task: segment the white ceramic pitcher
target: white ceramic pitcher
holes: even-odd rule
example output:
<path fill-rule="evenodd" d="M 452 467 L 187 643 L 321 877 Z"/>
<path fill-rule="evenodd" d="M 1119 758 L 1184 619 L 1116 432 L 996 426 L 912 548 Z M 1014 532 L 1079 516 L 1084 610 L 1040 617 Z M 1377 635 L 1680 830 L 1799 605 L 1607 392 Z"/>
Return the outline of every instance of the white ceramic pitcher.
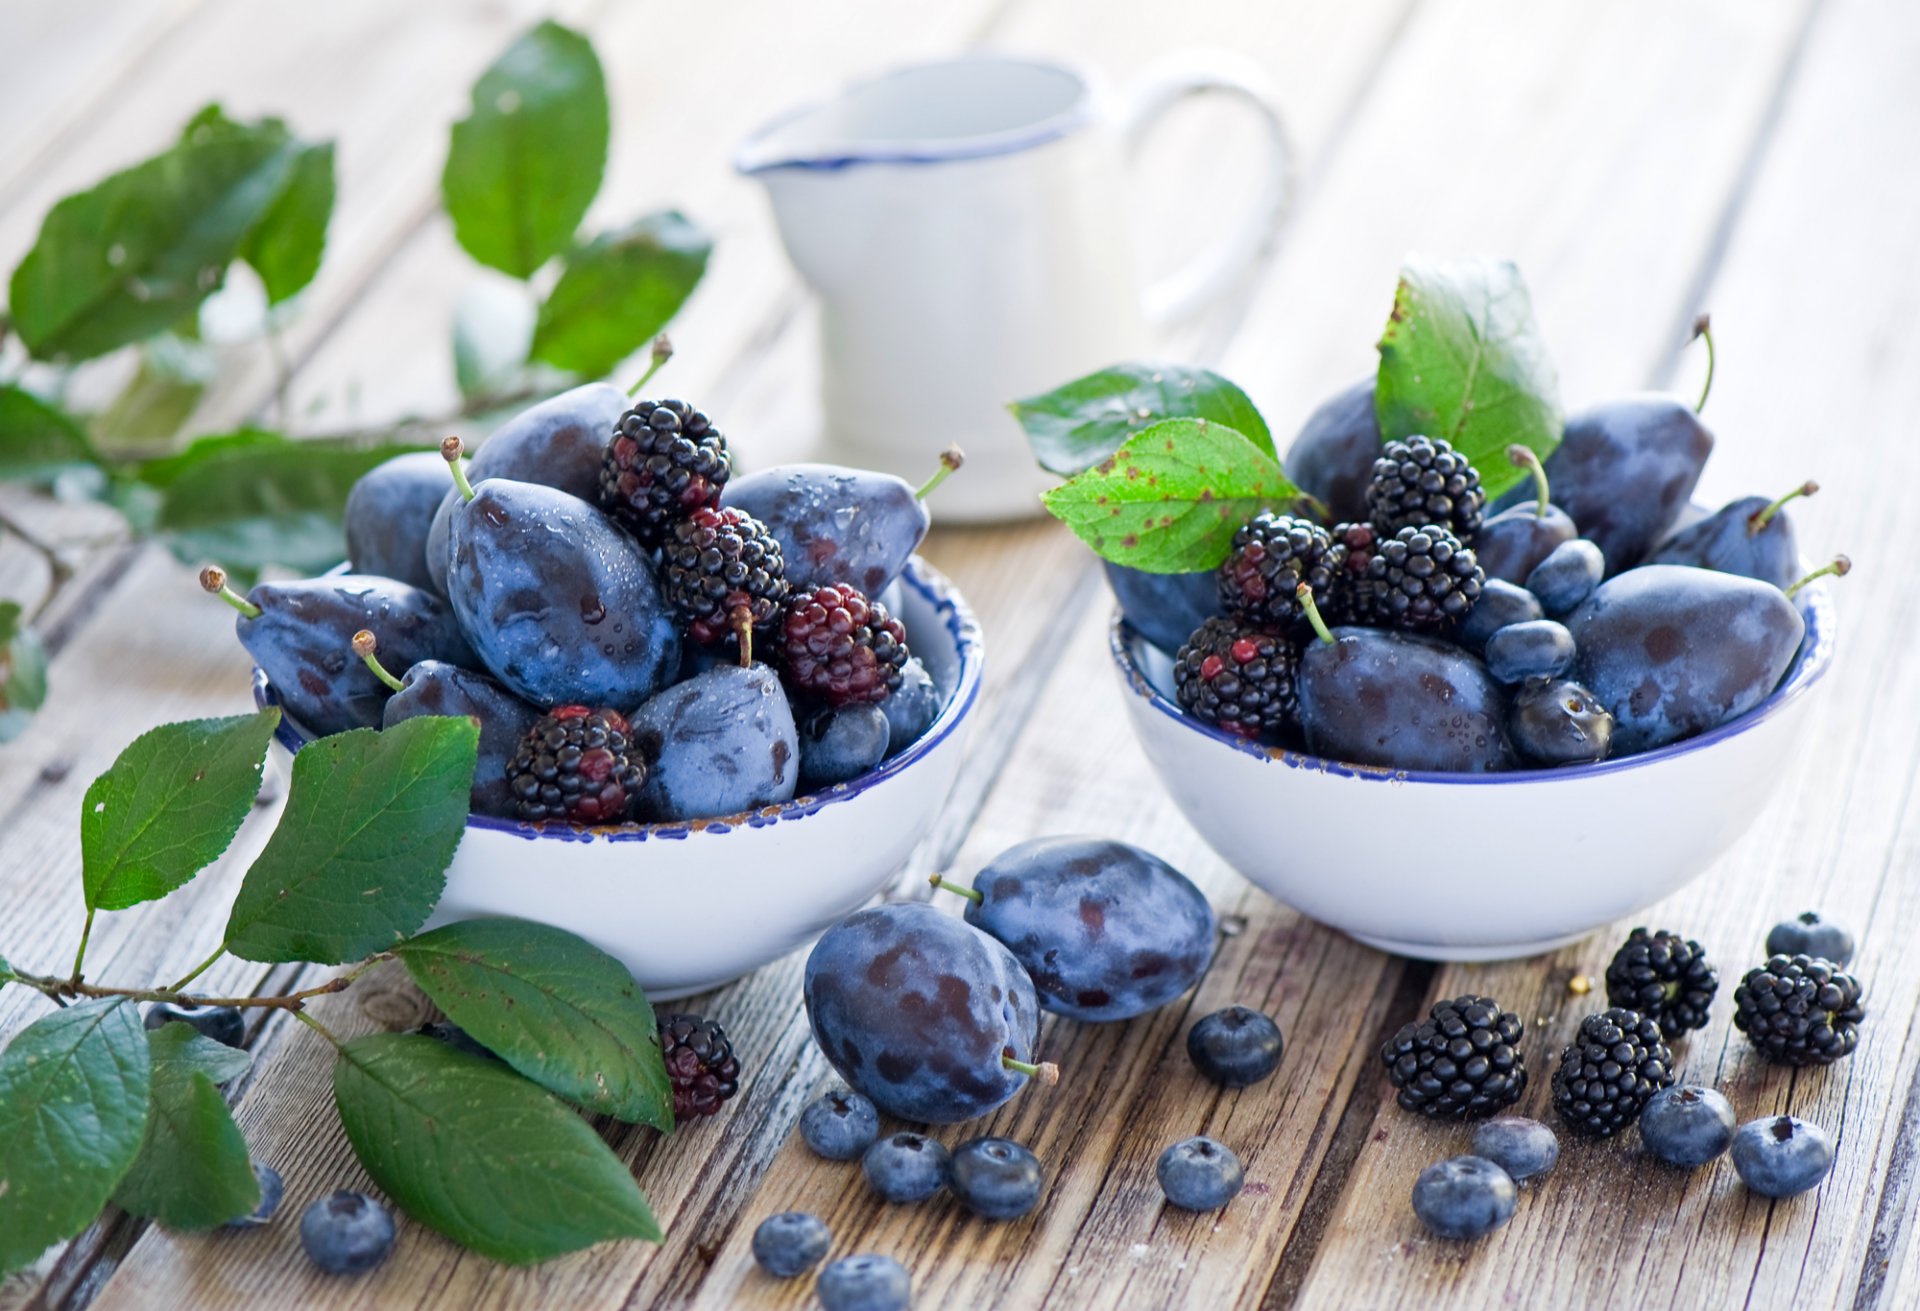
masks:
<path fill-rule="evenodd" d="M 1155 332 L 1193 318 L 1238 284 L 1272 237 L 1288 198 L 1289 158 L 1283 126 L 1254 69 L 1228 56 L 1195 53 L 1168 63 L 1119 104 L 1083 71 L 1037 59 L 983 55 L 905 68 L 850 87 L 836 99 L 774 119 L 742 143 L 735 166 L 766 185 L 788 255 L 821 300 L 826 434 L 831 458 L 923 479 L 949 442 L 965 448 L 969 467 L 940 490 L 939 518 L 980 521 L 1033 514 L 1046 485 L 1005 405 L 1111 363 L 1152 354 Z M 1205 183 L 1128 175 L 1128 160 L 1157 118 L 1187 95 L 1224 92 L 1259 116 L 1266 150 L 1251 213 L 1223 242 L 1154 286 L 1142 289 L 1132 259 L 1129 193 L 1148 187 Z M 1220 188 L 1236 195 L 1247 184 L 1234 178 Z"/>

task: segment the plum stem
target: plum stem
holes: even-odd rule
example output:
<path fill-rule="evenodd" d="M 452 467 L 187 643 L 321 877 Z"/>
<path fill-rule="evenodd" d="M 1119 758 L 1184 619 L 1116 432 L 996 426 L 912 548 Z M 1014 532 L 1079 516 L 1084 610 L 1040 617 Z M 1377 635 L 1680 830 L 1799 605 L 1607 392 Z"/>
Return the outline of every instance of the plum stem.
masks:
<path fill-rule="evenodd" d="M 1816 494 L 1819 490 L 1819 483 L 1809 480 L 1769 504 L 1748 518 L 1748 533 L 1757 534 L 1767 527 L 1780 510 L 1790 502 L 1800 497 Z"/>
<path fill-rule="evenodd" d="M 1058 1066 L 1051 1062 L 1032 1063 L 1019 1060 L 1010 1055 L 1003 1054 L 1001 1062 L 1004 1068 L 1014 1071 L 1039 1080 L 1045 1086 L 1052 1087 L 1058 1083 L 1059 1077 Z"/>
<path fill-rule="evenodd" d="M 1786 589 L 1786 595 L 1790 598 L 1794 596 L 1807 585 L 1824 576 L 1843 576 L 1850 572 L 1851 562 L 1848 556 L 1842 554 L 1836 556 L 1830 563 L 1812 572 Z"/>
<path fill-rule="evenodd" d="M 1325 501 L 1305 491 L 1298 491 L 1295 499 L 1297 503 L 1304 506 L 1313 517 L 1324 522 L 1331 523 L 1333 519 L 1332 511 Z"/>
<path fill-rule="evenodd" d="M 448 436 L 441 444 L 441 454 L 448 464 L 453 479 L 464 500 L 470 503 L 475 497 L 475 492 L 461 463 L 461 458 L 464 448 L 463 444 L 458 436 Z"/>
<path fill-rule="evenodd" d="M 1321 615 L 1315 602 L 1310 584 L 1303 581 L 1297 586 L 1296 595 L 1309 623 L 1320 641 L 1332 646 L 1336 641 Z"/>
<path fill-rule="evenodd" d="M 1525 446 L 1517 443 L 1508 447 L 1506 453 L 1510 463 L 1525 468 L 1534 482 L 1537 502 L 1536 517 L 1545 518 L 1550 508 L 1550 491 L 1547 474 L 1537 453 Z"/>
<path fill-rule="evenodd" d="M 386 669 L 377 656 L 377 639 L 371 631 L 363 629 L 355 633 L 351 641 L 352 650 L 381 682 L 397 693 L 404 690 L 403 682 Z"/>
<path fill-rule="evenodd" d="M 745 606 L 739 606 L 732 610 L 729 616 L 730 625 L 737 636 L 740 653 L 739 664 L 741 668 L 748 668 L 752 662 L 752 617 L 750 609 Z"/>
<path fill-rule="evenodd" d="M 962 467 L 964 460 L 964 452 L 956 445 L 950 445 L 940 454 L 940 464 L 934 473 L 914 494 L 916 500 L 923 500 L 936 489 L 955 471 Z"/>
<path fill-rule="evenodd" d="M 227 573 L 218 566 L 209 566 L 200 571 L 199 580 L 204 590 L 219 597 L 248 619 L 258 619 L 263 612 L 261 608 L 239 594 L 229 586 Z"/>
<path fill-rule="evenodd" d="M 670 338 L 663 332 L 655 338 L 652 345 L 649 367 L 641 377 L 626 392 L 629 398 L 637 398 L 641 390 L 673 356 L 673 348 Z"/>
<path fill-rule="evenodd" d="M 1715 346 L 1710 323 L 1710 315 L 1702 312 L 1694 323 L 1694 337 L 1705 342 L 1707 354 L 1707 368 L 1700 395 L 1694 407 L 1696 415 L 1702 411 L 1710 393 L 1714 377 L 1716 358 Z"/>
<path fill-rule="evenodd" d="M 984 904 L 984 895 L 976 889 L 968 888 L 948 880 L 941 873 L 935 873 L 929 876 L 928 882 L 935 890 L 943 890 L 963 896 L 976 905 Z"/>

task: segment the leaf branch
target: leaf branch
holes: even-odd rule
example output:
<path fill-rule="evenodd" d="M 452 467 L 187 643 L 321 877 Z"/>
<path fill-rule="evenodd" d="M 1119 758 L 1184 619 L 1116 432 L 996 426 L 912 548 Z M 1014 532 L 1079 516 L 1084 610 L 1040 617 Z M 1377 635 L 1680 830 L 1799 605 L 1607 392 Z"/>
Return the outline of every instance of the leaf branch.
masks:
<path fill-rule="evenodd" d="M 277 1009 L 299 1014 L 311 998 L 343 992 L 365 972 L 391 956 L 387 953 L 380 953 L 345 973 L 316 986 L 277 996 L 222 997 L 184 992 L 179 988 L 129 988 L 92 984 L 77 978 L 39 975 L 15 970 L 10 976 L 12 980 L 40 992 L 59 1004 L 68 999 L 117 997 L 135 1001 L 163 1002 L 188 1007 L 259 1009 Z"/>

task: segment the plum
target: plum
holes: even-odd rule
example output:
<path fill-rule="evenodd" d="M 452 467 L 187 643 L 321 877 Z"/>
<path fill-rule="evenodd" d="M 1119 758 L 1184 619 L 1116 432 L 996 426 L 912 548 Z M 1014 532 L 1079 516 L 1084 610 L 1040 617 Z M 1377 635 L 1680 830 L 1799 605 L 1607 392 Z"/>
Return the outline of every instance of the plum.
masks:
<path fill-rule="evenodd" d="M 799 755 L 800 786 L 811 790 L 843 782 L 867 773 L 887 755 L 891 726 L 881 705 L 855 704 L 842 707 L 813 706 L 797 720 Z"/>
<path fill-rule="evenodd" d="M 1107 581 L 1126 621 L 1151 643 L 1170 653 L 1176 652 L 1205 620 L 1220 613 L 1216 570 L 1168 574 L 1156 574 L 1102 560 Z"/>
<path fill-rule="evenodd" d="M 1382 443 L 1375 407 L 1375 377 L 1369 376 L 1353 383 L 1322 403 L 1307 419 L 1288 450 L 1283 464 L 1289 478 L 1302 490 L 1321 501 L 1334 522 L 1358 522 L 1368 519 L 1367 490 Z"/>
<path fill-rule="evenodd" d="M 1759 496 L 1740 498 L 1671 537 L 1650 556 L 1647 563 L 1694 566 L 1743 576 L 1786 589 L 1800 576 L 1800 556 L 1793 524 L 1783 507 L 1796 498 L 1817 493 L 1819 484 L 1809 481 L 1773 501 Z"/>
<path fill-rule="evenodd" d="M 641 705 L 631 716 L 632 738 L 649 763 L 640 803 L 650 819 L 678 821 L 718 817 L 791 800 L 798 786 L 800 749 L 792 709 L 778 677 L 763 663 L 718 667 L 664 690 Z"/>
<path fill-rule="evenodd" d="M 921 737 L 938 717 L 943 705 L 942 693 L 919 658 L 910 656 L 900 670 L 901 682 L 880 705 L 889 723 L 888 756 L 896 755 Z"/>
<path fill-rule="evenodd" d="M 1509 737 L 1518 751 L 1531 762 L 1548 766 L 1598 762 L 1609 754 L 1614 726 L 1613 718 L 1587 689 L 1567 679 L 1537 683 L 1520 689 L 1514 695 L 1508 722 Z"/>
<path fill-rule="evenodd" d="M 1549 500 L 1549 484 L 1537 455 L 1527 447 L 1516 445 L 1508 449 L 1508 461 L 1529 469 L 1535 491 L 1534 504 L 1517 505 L 1486 518 L 1469 542 L 1486 577 L 1522 584 L 1530 571 L 1558 546 L 1578 536 L 1573 518 Z"/>
<path fill-rule="evenodd" d="M 356 573 L 389 577 L 422 589 L 439 590 L 427 568 L 425 549 L 430 527 L 449 490 L 443 458 L 431 450 L 393 457 L 363 474 L 350 489 L 342 515 L 349 565 Z"/>

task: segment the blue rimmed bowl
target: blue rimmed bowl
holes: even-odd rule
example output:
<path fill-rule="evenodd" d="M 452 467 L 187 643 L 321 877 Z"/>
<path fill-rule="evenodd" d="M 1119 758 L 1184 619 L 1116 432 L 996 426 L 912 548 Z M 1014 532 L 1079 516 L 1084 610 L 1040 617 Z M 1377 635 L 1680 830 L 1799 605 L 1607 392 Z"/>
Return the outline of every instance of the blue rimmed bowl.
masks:
<path fill-rule="evenodd" d="M 918 741 L 864 776 L 774 807 L 701 821 L 581 828 L 473 816 L 448 872 L 445 891 L 430 925 L 476 917 L 511 916 L 543 921 L 575 932 L 623 961 L 652 999 L 666 999 L 701 991 L 740 977 L 804 944 L 887 886 L 930 827 L 957 774 L 980 689 L 985 648 L 978 624 L 952 582 L 916 556 L 900 578 L 900 613 L 912 652 L 922 660 L 945 700 L 940 715 Z M 278 740 L 294 752 L 312 735 L 284 719 Z M 254 670 L 255 699 L 262 705 L 278 703 L 270 681 Z"/>
<path fill-rule="evenodd" d="M 1184 715 L 1172 698 L 1172 659 L 1115 614 L 1109 641 L 1136 736 L 1169 794 L 1201 836 L 1244 876 L 1277 899 L 1382 951 L 1435 960 L 1470 961 L 1522 957 L 1562 946 L 1672 894 L 1706 869 L 1749 828 L 1779 784 L 1807 722 L 1808 697 L 1834 661 L 1836 623 L 1831 597 L 1821 583 L 1799 594 L 1808 631 L 1780 687 L 1744 716 L 1702 735 L 1651 751 L 1587 766 L 1476 775 L 1401 771 L 1349 764 L 1248 743 Z"/>

